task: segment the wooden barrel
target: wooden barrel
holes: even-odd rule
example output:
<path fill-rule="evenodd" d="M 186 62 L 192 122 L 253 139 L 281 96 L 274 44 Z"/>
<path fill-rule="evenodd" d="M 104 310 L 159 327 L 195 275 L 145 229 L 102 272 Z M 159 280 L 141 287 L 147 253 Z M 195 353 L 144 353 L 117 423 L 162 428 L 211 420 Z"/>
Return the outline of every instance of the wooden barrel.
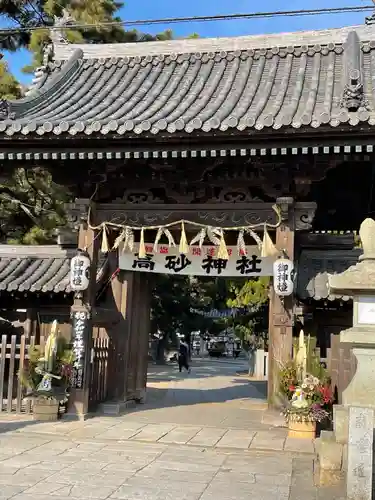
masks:
<path fill-rule="evenodd" d="M 33 404 L 33 419 L 40 421 L 57 421 L 58 417 L 58 413 L 59 405 L 58 401 L 51 399 L 40 398 L 35 400 Z"/>
<path fill-rule="evenodd" d="M 308 421 L 300 421 L 290 420 L 288 426 L 289 430 L 288 433 L 288 437 L 299 438 L 314 439 L 316 434 L 316 423 Z"/>

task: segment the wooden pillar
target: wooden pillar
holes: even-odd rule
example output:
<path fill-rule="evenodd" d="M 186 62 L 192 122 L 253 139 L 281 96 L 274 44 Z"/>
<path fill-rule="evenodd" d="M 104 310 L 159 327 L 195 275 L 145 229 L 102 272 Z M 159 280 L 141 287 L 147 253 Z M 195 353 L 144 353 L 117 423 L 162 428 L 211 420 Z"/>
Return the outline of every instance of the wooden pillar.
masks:
<path fill-rule="evenodd" d="M 125 328 L 126 342 L 125 346 L 126 350 L 124 360 L 124 400 L 134 399 L 135 387 L 135 380 L 134 376 L 136 357 L 136 352 L 134 344 L 135 338 L 135 330 L 137 306 L 137 273 L 130 271 L 125 271 L 123 274 L 123 299 L 125 306 L 124 310 L 125 314 Z"/>
<path fill-rule="evenodd" d="M 150 290 L 147 276 L 141 273 L 129 271 L 121 271 L 122 289 L 122 310 L 125 320 L 120 334 L 122 339 L 118 346 L 121 351 L 123 359 L 123 400 L 133 400 L 142 401 L 144 400 L 147 377 L 148 353 L 148 343 L 150 319 Z"/>
<path fill-rule="evenodd" d="M 108 254 L 109 264 L 109 274 L 112 278 L 110 283 L 111 293 L 105 304 L 110 309 L 113 320 L 107 328 L 110 344 L 108 374 L 108 399 L 120 401 L 124 400 L 125 359 L 127 350 L 127 340 L 128 338 L 126 326 L 126 293 L 124 297 L 124 285 L 122 273 L 118 272 L 118 251 L 113 251 Z"/>
<path fill-rule="evenodd" d="M 293 319 L 294 295 L 281 299 L 274 291 L 273 286 L 271 286 L 270 293 L 269 322 L 269 354 L 268 361 L 269 365 L 268 372 L 268 400 L 271 405 L 274 401 L 274 397 L 278 390 L 278 374 L 281 366 L 290 360 L 292 356 L 292 352 L 293 338 L 292 334 L 293 328 Z M 288 258 L 293 261 L 294 259 L 294 206 L 292 198 L 286 197 L 277 199 L 277 204 L 281 210 L 282 222 L 280 226 L 276 229 L 276 246 L 280 251 L 284 250 Z"/>
<path fill-rule="evenodd" d="M 150 308 L 151 297 L 150 280 L 147 274 L 139 273 L 140 285 L 141 283 L 140 291 L 139 312 L 140 310 L 138 326 L 138 354 L 137 359 L 138 363 L 137 367 L 136 384 L 136 400 L 143 403 L 145 400 L 147 381 L 148 357 L 149 336 L 150 330 L 150 317 L 151 313 Z"/>
<path fill-rule="evenodd" d="M 100 242 L 95 230 L 89 228 L 86 221 L 81 223 L 79 229 L 78 248 L 86 250 L 90 258 L 91 263 L 89 285 L 88 289 L 84 292 L 82 298 L 74 297 L 74 302 L 71 308 L 71 314 L 73 323 L 77 314 L 81 313 L 85 315 L 85 326 L 83 336 L 83 361 L 82 365 L 83 369 L 82 380 L 82 384 L 80 388 L 72 388 L 69 400 L 68 415 L 84 419 L 89 410 L 89 402 L 91 375 L 92 335 L 92 320 L 96 289 L 96 280 L 99 248 Z M 91 212 L 94 216 L 94 206 L 92 203 L 91 208 Z M 86 217 L 87 216 L 89 205 L 87 205 Z"/>

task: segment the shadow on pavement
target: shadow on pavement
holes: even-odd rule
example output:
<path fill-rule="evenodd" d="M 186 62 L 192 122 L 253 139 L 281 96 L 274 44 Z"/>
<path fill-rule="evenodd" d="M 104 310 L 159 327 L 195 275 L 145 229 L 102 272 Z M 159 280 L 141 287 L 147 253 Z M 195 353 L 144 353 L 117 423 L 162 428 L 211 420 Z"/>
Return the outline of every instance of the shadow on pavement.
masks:
<path fill-rule="evenodd" d="M 6 420 L 1 421 L 1 414 L 0 416 L 0 435 L 9 432 L 16 431 L 39 423 L 41 423 L 33 420 L 20 420 L 4 421 Z"/>
<path fill-rule="evenodd" d="M 159 408 L 166 408 L 182 406 L 191 406 L 209 403 L 213 404 L 218 403 L 228 403 L 236 401 L 242 401 L 256 404 L 259 403 L 265 403 L 267 399 L 267 383 L 263 381 L 252 381 L 246 382 L 234 379 L 231 383 L 235 382 L 235 386 L 203 389 L 181 388 L 171 388 L 152 386 L 148 387 L 147 392 L 147 403 L 137 407 L 130 412 L 141 412 L 147 410 Z"/>

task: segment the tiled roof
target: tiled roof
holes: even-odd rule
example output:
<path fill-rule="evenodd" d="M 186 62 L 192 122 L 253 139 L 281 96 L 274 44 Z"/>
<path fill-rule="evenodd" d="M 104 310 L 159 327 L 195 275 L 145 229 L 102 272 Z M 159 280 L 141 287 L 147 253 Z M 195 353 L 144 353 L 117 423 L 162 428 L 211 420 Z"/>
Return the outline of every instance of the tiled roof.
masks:
<path fill-rule="evenodd" d="M 75 249 L 69 250 L 65 250 L 58 246 L 22 246 L 0 245 L 0 295 L 2 291 L 11 292 L 40 292 L 44 293 L 49 292 L 56 293 L 60 292 L 71 293 L 69 274 L 70 274 L 70 258 L 76 254 Z M 97 282 L 101 281 L 105 265 L 103 260 L 98 267 Z"/>
<path fill-rule="evenodd" d="M 358 258 L 363 252 L 359 249 L 353 249 L 351 250 L 303 250 L 298 261 L 297 284 L 296 294 L 300 300 L 312 299 L 317 300 L 334 300 L 341 299 L 346 301 L 352 298 L 347 296 L 339 296 L 329 293 L 328 282 L 328 274 L 339 274 L 358 262 Z"/>
<path fill-rule="evenodd" d="M 342 124 L 356 125 L 362 122 L 375 125 L 375 34 L 371 26 L 302 33 L 218 39 L 187 40 L 171 42 L 154 42 L 133 44 L 69 45 L 55 47 L 55 61 L 47 67 L 45 77 L 39 76 L 36 88 L 25 98 L 19 101 L 4 104 L 0 110 L 0 135 L 52 134 L 58 136 L 69 134 L 73 136 L 110 134 L 114 136 L 221 131 L 302 128 L 316 128 L 322 125 L 338 126 Z"/>

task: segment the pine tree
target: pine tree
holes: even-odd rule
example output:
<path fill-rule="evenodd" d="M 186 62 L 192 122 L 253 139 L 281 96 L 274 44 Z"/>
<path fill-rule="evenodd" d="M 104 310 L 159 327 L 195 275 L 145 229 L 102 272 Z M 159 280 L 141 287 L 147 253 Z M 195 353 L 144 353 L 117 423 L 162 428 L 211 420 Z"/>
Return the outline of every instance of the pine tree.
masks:
<path fill-rule="evenodd" d="M 50 36 L 50 27 L 54 25 L 56 18 L 61 18 L 65 11 L 70 15 L 72 23 L 89 26 L 83 29 L 67 29 L 63 32 L 69 42 L 76 43 L 105 43 L 128 42 L 143 42 L 159 40 L 173 40 L 173 33 L 170 29 L 155 35 L 145 34 L 136 30 L 127 30 L 120 24 L 114 26 L 107 23 L 122 22 L 116 13 L 124 4 L 113 0 L 0 0 L 0 20 L 10 21 L 15 28 L 30 28 L 43 26 L 47 28 L 30 31 L 16 31 L 0 37 L 0 49 L 15 50 L 26 46 L 34 55 L 33 64 L 25 67 L 24 72 L 31 72 L 42 63 L 43 46 L 48 43 Z M 197 33 L 190 36 L 197 37 Z"/>
<path fill-rule="evenodd" d="M 16 99 L 21 97 L 21 88 L 17 81 L 11 74 L 8 69 L 7 63 L 0 61 L 0 99 Z M 1 54 L 0 57 L 1 60 Z"/>
<path fill-rule="evenodd" d="M 42 63 L 44 45 L 50 41 L 50 27 L 54 25 L 56 18 L 61 18 L 65 12 L 69 13 L 73 23 L 92 26 L 82 29 L 64 29 L 64 35 L 70 42 L 81 43 L 106 43 L 169 40 L 173 38 L 172 30 L 167 30 L 155 36 L 141 33 L 136 30 L 127 31 L 121 24 L 108 26 L 108 23 L 120 22 L 117 12 L 124 4 L 115 0 L 0 0 L 0 21 L 4 25 L 14 27 L 14 32 L 0 34 L 0 48 L 13 51 L 27 47 L 33 54 L 33 63 L 24 68 L 24 72 L 31 72 Z M 57 228 L 64 224 L 64 203 L 70 199 L 66 190 L 53 182 L 49 172 L 39 167 L 26 169 L 20 165 L 14 172 L 12 177 L 0 185 L 0 242 L 6 242 L 30 244 L 52 243 Z M 10 74 L 5 63 L 0 62 L 0 99 L 16 99 L 22 96 L 21 88 L 14 77 Z M 45 25 L 45 29 L 31 30 L 26 29 Z M 17 28 L 23 28 L 20 32 Z"/>

